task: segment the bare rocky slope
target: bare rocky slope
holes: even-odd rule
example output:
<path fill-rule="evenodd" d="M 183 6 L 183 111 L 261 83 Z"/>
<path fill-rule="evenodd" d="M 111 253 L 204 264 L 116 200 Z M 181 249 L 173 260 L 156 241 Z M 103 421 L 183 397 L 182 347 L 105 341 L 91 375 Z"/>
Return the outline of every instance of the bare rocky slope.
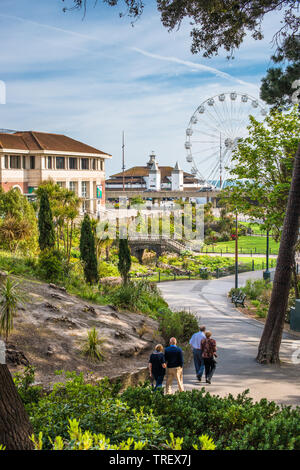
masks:
<path fill-rule="evenodd" d="M 113 378 L 142 370 L 147 366 L 149 355 L 156 342 L 160 340 L 157 332 L 158 326 L 157 322 L 143 315 L 116 310 L 113 306 L 101 306 L 90 303 L 67 293 L 64 289 L 51 284 L 46 284 L 36 281 L 23 280 L 20 287 L 26 292 L 27 300 L 25 307 L 21 307 L 14 319 L 14 329 L 7 346 L 7 361 L 12 373 L 21 370 L 28 362 L 36 367 L 36 381 L 46 386 L 56 381 L 61 381 L 61 376 L 54 375 L 56 370 L 76 371 L 86 373 L 93 372 L 95 380 L 106 376 Z M 97 329 L 100 338 L 104 338 L 103 349 L 105 357 L 103 362 L 93 363 L 86 359 L 81 352 L 84 341 L 87 337 L 88 332 L 93 326 Z"/>

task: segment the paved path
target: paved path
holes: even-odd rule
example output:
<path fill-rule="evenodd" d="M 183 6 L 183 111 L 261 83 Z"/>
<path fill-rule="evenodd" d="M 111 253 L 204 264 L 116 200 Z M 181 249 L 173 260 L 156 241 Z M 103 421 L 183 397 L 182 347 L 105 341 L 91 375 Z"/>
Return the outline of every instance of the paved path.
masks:
<path fill-rule="evenodd" d="M 213 332 L 213 336 L 217 342 L 219 358 L 217 368 L 211 384 L 199 383 L 196 379 L 193 363 L 185 368 L 184 375 L 184 381 L 186 390 L 203 386 L 211 393 L 223 396 L 231 393 L 235 396 L 246 389 L 250 389 L 250 395 L 256 400 L 266 398 L 285 404 L 300 405 L 300 364 L 293 364 L 291 358 L 295 347 L 299 348 L 299 359 L 300 357 L 300 337 L 284 333 L 281 351 L 282 365 L 258 365 L 255 360 L 259 339 L 262 332 L 263 324 L 242 314 L 235 308 L 227 297 L 227 293 L 234 284 L 234 275 L 211 281 L 185 281 L 165 282 L 158 285 L 165 299 L 173 309 L 191 309 L 199 318 L 201 323 Z M 252 278 L 262 277 L 262 271 L 239 274 L 240 285 L 244 284 L 247 279 Z"/>

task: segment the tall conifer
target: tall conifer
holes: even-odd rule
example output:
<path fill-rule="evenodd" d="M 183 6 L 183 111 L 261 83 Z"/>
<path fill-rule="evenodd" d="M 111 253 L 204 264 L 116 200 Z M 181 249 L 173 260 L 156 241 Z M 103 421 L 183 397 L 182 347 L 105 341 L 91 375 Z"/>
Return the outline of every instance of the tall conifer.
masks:
<path fill-rule="evenodd" d="M 86 281 L 91 284 L 98 282 L 98 270 L 95 243 L 94 235 L 90 218 L 88 214 L 85 214 L 84 219 L 81 226 L 80 249 L 80 256 L 83 263 L 84 273 Z"/>
<path fill-rule="evenodd" d="M 40 202 L 40 207 L 38 217 L 39 238 L 38 240 L 41 251 L 48 248 L 53 248 L 55 244 L 55 235 L 52 214 L 47 191 L 43 191 L 41 195 Z"/>
<path fill-rule="evenodd" d="M 120 239 L 119 242 L 119 251 L 118 255 L 119 255 L 118 269 L 122 277 L 124 284 L 127 284 L 129 277 L 129 273 L 131 266 L 131 257 L 130 250 L 127 239 Z"/>

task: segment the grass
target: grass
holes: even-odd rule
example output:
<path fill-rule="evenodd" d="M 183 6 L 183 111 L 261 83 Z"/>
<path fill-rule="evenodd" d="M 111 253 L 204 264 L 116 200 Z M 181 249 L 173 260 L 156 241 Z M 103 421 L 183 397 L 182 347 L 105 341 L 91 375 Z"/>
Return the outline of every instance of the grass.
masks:
<path fill-rule="evenodd" d="M 266 254 L 266 237 L 252 236 L 240 236 L 238 240 L 239 253 L 243 253 L 247 254 L 252 252 L 254 254 Z M 218 252 L 229 253 L 235 253 L 235 241 L 222 242 L 212 245 L 204 245 L 203 252 Z M 278 254 L 279 247 L 279 243 L 274 241 L 274 239 L 270 237 L 269 242 L 270 251 L 268 252 L 271 254 Z"/>
<path fill-rule="evenodd" d="M 145 275 L 146 279 L 153 282 L 158 282 L 178 280 L 199 279 L 204 279 L 208 277 L 204 273 L 200 274 L 200 269 L 199 272 L 191 271 L 187 274 L 183 275 L 161 272 L 160 274 L 157 272 L 149 275 Z M 266 268 L 266 260 L 263 258 L 248 257 L 240 258 L 239 267 L 239 272 L 243 272 L 255 270 L 261 270 Z M 234 258 L 227 258 L 231 263 L 225 267 L 219 269 L 218 274 L 214 267 L 208 268 L 209 278 L 233 274 L 234 272 L 235 261 Z M 276 259 L 270 259 L 269 267 L 272 268 L 276 266 Z M 134 278 L 134 273 L 132 273 L 132 278 Z M 216 257 L 217 258 L 225 259 L 226 258 Z"/>

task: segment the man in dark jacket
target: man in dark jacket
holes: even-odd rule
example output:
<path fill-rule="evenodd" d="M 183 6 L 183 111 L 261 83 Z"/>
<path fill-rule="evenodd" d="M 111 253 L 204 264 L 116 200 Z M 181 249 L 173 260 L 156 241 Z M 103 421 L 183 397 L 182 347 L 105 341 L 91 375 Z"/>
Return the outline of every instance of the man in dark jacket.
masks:
<path fill-rule="evenodd" d="M 180 392 L 184 391 L 183 382 L 183 354 L 181 348 L 178 347 L 176 338 L 172 337 L 170 340 L 170 346 L 165 349 L 165 358 L 167 366 L 166 390 L 166 394 L 172 393 L 172 384 L 174 379 L 177 379 L 178 388 Z"/>

